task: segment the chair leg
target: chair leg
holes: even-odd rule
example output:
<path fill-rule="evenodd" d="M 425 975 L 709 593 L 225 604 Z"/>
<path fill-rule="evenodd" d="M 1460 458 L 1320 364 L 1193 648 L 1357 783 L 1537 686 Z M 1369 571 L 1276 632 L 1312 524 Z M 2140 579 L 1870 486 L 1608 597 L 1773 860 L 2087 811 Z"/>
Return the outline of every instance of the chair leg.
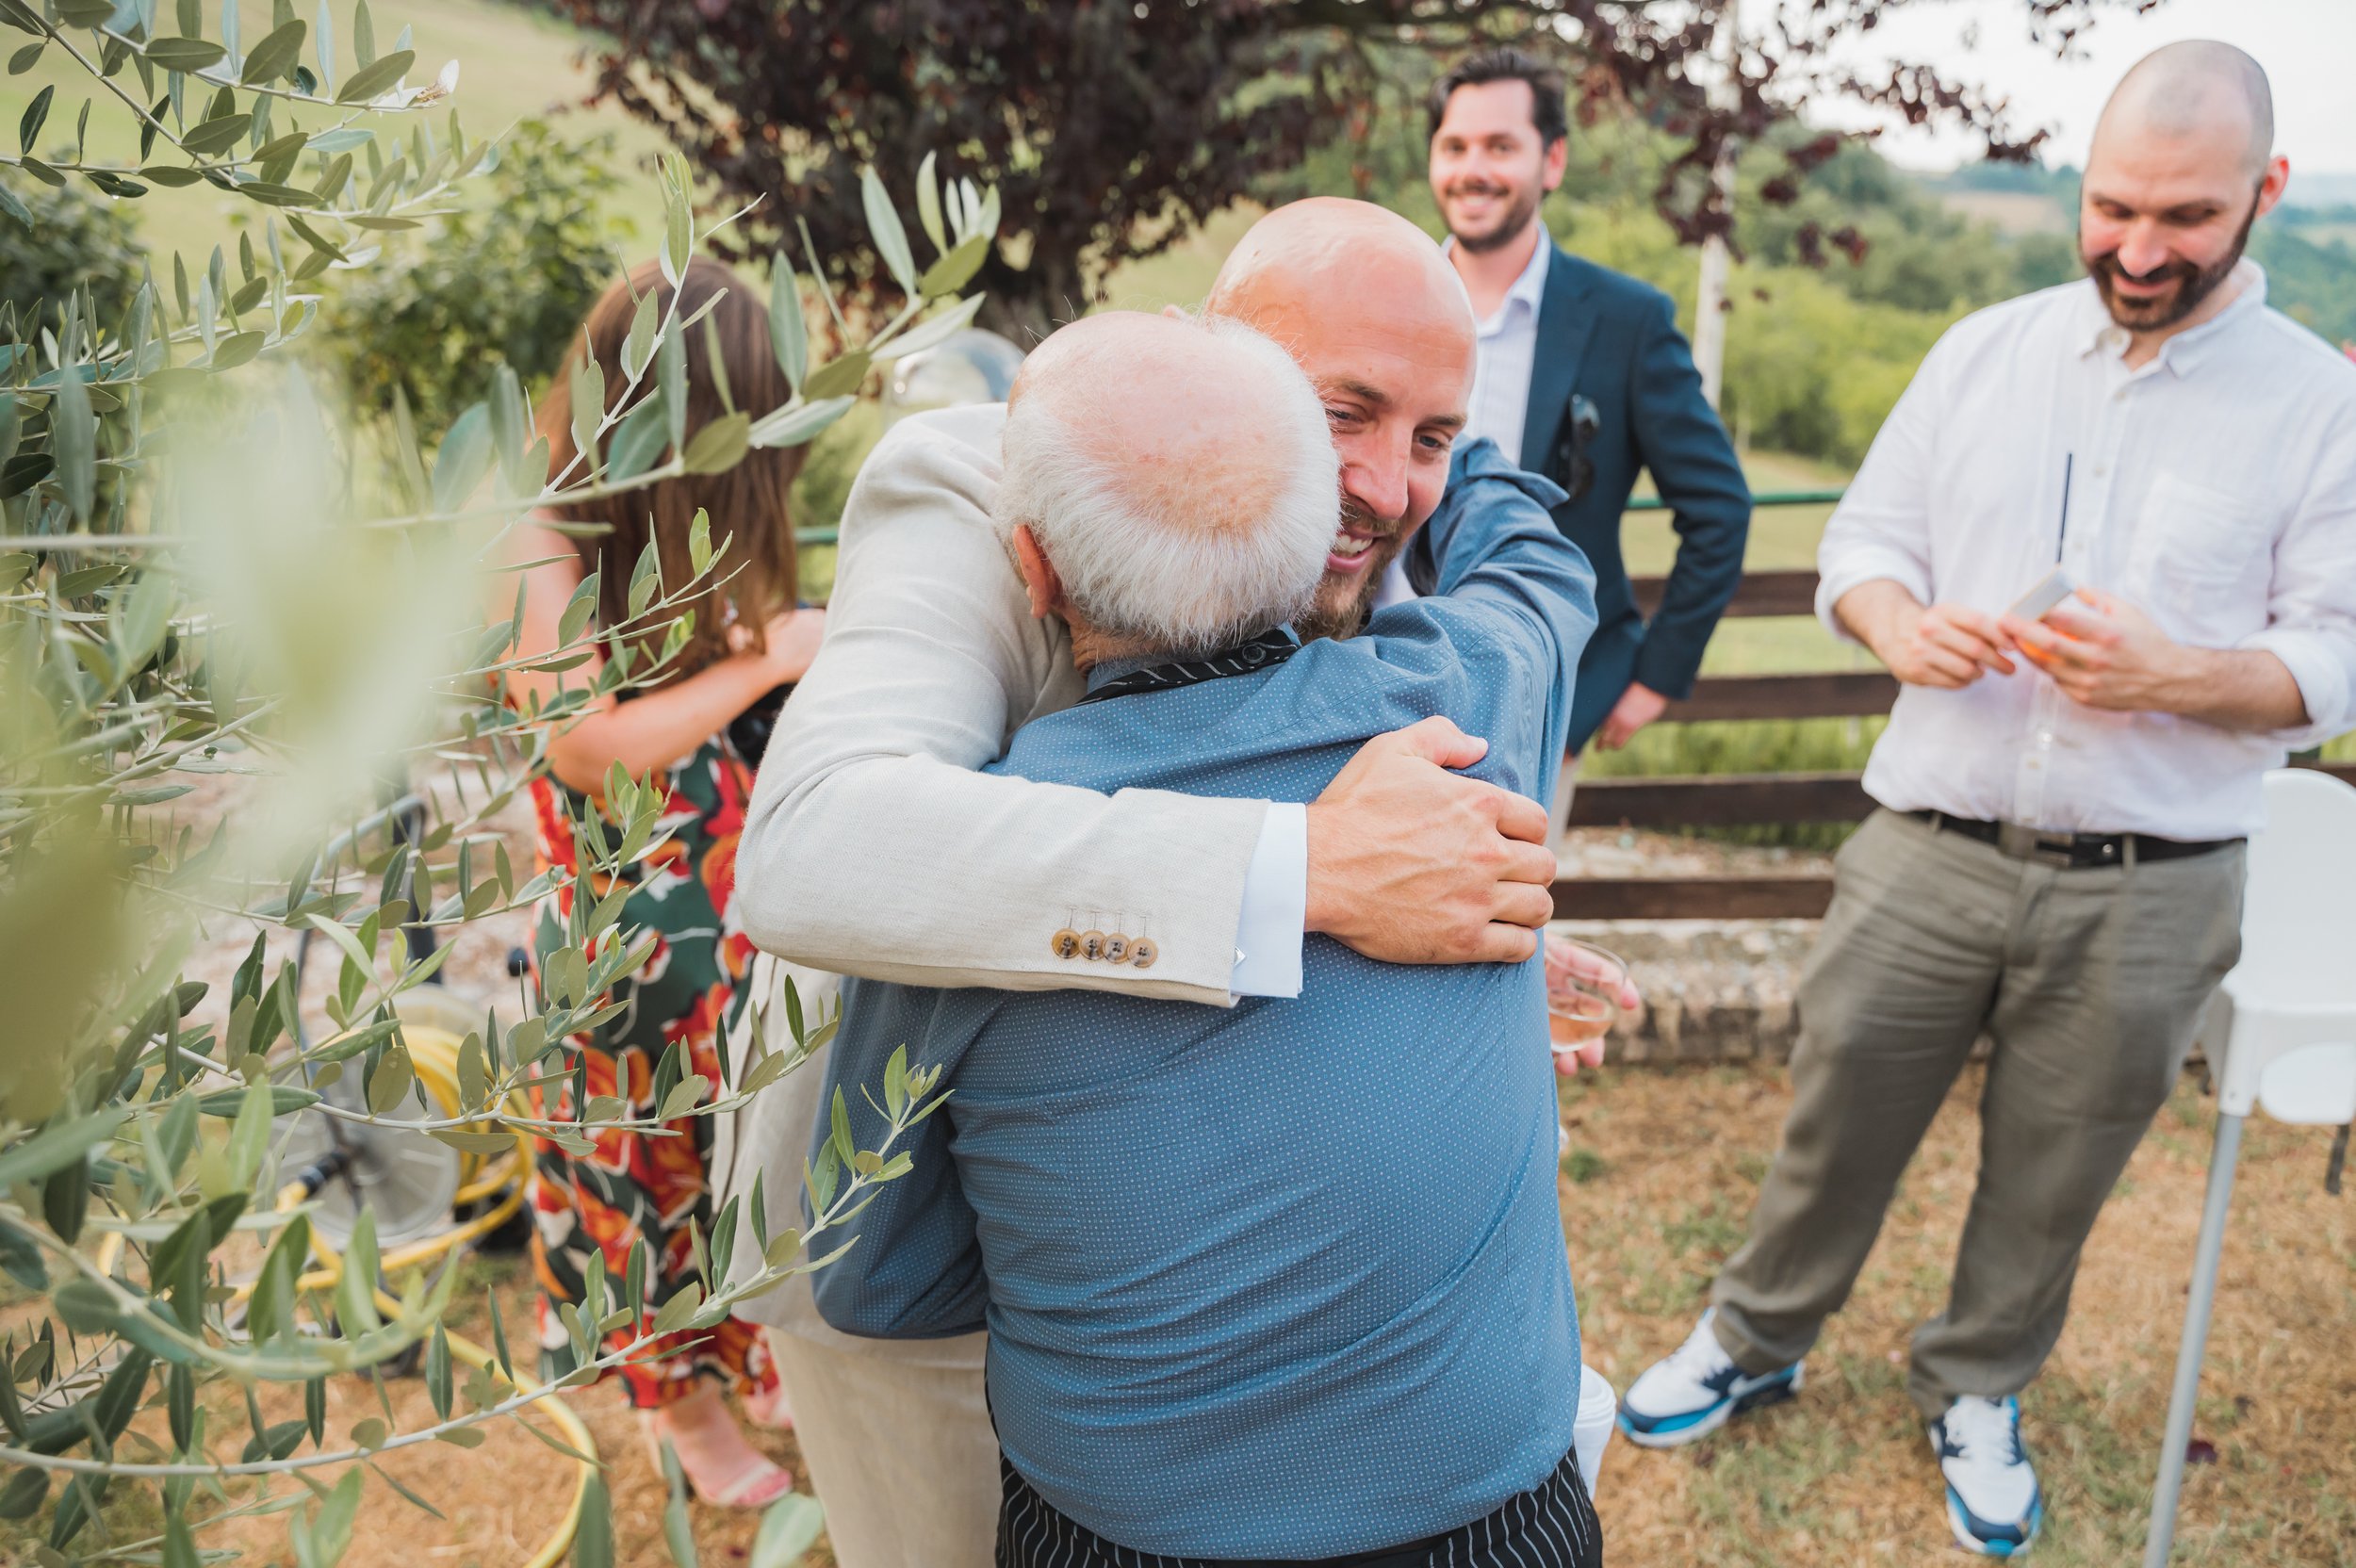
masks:
<path fill-rule="evenodd" d="M 2147 1540 L 2144 1568 L 2165 1568 L 2171 1552 L 2178 1506 L 2214 1300 L 2223 1237 L 2241 1141 L 2243 1116 L 2219 1114 L 2190 1290 Z"/>

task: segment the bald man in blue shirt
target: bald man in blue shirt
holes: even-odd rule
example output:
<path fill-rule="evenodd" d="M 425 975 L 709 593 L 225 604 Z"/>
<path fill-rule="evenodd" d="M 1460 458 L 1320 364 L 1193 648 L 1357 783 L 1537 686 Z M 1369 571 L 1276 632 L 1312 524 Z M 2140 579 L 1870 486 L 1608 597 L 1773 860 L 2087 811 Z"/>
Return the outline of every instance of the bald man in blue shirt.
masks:
<path fill-rule="evenodd" d="M 988 1389 L 1006 1462 L 999 1563 L 1499 1563 L 1598 1564 L 1601 1534 L 1571 1453 L 1579 1369 L 1576 1312 L 1556 1203 L 1556 1109 L 1539 965 L 1386 966 L 1312 935 L 1300 999 L 1247 998 L 1229 1010 L 1102 992 L 1016 993 L 850 982 L 830 1070 L 864 1148 L 877 1128 L 865 1098 L 895 1047 L 941 1072 L 948 1102 L 917 1129 L 913 1167 L 858 1215 L 856 1245 L 816 1276 L 819 1311 L 839 1329 L 877 1337 L 927 1337 L 990 1329 Z M 1108 316 L 1066 327 L 1037 352 L 1008 413 L 999 516 L 1038 611 L 1065 618 L 1088 696 L 1020 730 L 998 770 L 1104 792 L 1136 787 L 1312 800 L 1369 737 L 1436 714 L 1490 742 L 1477 776 L 1543 802 L 1561 765 L 1579 651 L 1595 624 L 1592 570 L 1547 515 L 1561 493 L 1478 441 L 1456 453 L 1445 498 L 1419 537 L 1437 592 L 1379 612 L 1357 638 L 1302 642 L 1285 623 L 1309 606 L 1336 532 L 1334 460 L 1316 391 L 1282 350 L 1235 323 Z M 1152 939 L 1115 927 L 1070 934 L 1102 961 L 1133 961 Z M 1460 318 L 1468 384 L 1472 321 L 1459 293 L 1435 284 L 1434 309 Z"/>

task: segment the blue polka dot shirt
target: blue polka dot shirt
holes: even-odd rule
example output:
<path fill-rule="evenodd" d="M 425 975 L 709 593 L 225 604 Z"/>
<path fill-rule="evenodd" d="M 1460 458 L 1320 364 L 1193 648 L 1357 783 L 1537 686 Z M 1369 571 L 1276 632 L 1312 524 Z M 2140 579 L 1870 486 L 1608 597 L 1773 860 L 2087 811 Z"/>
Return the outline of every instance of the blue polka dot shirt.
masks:
<path fill-rule="evenodd" d="M 1309 935 L 1298 999 L 1246 998 L 1231 1009 L 1088 991 L 1023 993 L 851 982 L 829 1075 L 845 1089 L 860 1148 L 873 1146 L 881 1122 L 866 1102 L 895 1046 L 945 1070 L 948 1103 L 917 1130 L 914 1165 L 853 1221 L 857 1244 L 815 1277 L 821 1314 L 853 1334 L 923 1338 L 989 1328 L 988 1393 L 1007 1459 L 1055 1507 L 1105 1539 L 1147 1552 L 1249 1559 L 1321 1558 L 1405 1543 L 1470 1522 L 1545 1478 L 1570 1447 L 1580 1355 L 1556 1194 L 1556 1111 L 1538 965 L 1394 966 Z M 1311 801 L 1366 739 L 1436 713 L 1492 743 L 1474 775 L 1546 803 L 1557 780 L 1578 655 L 1594 625 L 1592 569 L 1546 511 L 1561 493 L 1481 441 L 1459 452 L 1445 498 L 1417 545 L 1436 571 L 1435 594 L 1385 610 L 1355 639 L 1316 642 L 1274 668 L 1086 704 L 1025 726 L 997 770 L 1103 791 L 1148 788 L 1286 801 Z"/>

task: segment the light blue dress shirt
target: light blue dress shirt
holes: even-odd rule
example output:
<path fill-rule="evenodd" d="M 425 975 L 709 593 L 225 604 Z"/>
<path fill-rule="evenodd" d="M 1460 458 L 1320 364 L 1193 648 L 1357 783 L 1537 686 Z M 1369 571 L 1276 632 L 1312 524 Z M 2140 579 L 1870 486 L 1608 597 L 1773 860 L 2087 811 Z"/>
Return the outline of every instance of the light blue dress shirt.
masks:
<path fill-rule="evenodd" d="M 1492 439 L 1505 454 L 1518 454 L 1522 447 L 1537 345 L 1537 331 L 1554 244 L 1551 236 L 1540 225 L 1530 260 L 1508 289 L 1497 312 L 1477 326 L 1477 366 L 1465 435 Z"/>
<path fill-rule="evenodd" d="M 1300 999 L 1248 998 L 1229 1010 L 1104 993 L 940 990 L 851 981 L 830 1070 L 865 1148 L 879 1126 L 867 1100 L 894 1047 L 945 1070 L 946 1106 L 917 1130 L 913 1167 L 859 1215 L 851 1250 L 815 1277 L 819 1311 L 839 1329 L 876 1337 L 926 1337 L 990 1328 L 989 1395 L 1007 1459 L 1057 1510 L 1108 1540 L 1147 1552 L 1219 1558 L 1313 1559 L 1407 1543 L 1466 1524 L 1542 1481 L 1569 1450 L 1579 1389 L 1576 1314 L 1556 1196 L 1556 1108 L 1538 964 L 1395 967 L 1310 936 Z M 1282 665 L 1189 686 L 1085 703 L 1020 730 L 1000 770 L 1101 790 L 1138 787 L 1310 800 L 1369 738 L 1438 712 L 1491 743 L 1473 774 L 1541 802 L 1551 798 L 1579 652 L 1594 625 L 1591 569 L 1547 516 L 1561 492 L 1478 441 L 1463 449 L 1431 532 L 1439 592 L 1378 614 L 1361 637 L 1312 643 Z"/>

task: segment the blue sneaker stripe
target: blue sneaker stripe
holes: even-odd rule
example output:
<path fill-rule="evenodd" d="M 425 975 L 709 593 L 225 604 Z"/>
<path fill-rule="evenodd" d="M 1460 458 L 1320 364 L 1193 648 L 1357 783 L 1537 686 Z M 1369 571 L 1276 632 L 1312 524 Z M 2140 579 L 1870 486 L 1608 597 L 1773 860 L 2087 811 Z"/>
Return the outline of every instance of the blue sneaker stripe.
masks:
<path fill-rule="evenodd" d="M 1729 1401 L 1722 1399 L 1711 1405 L 1693 1411 L 1660 1417 L 1643 1415 L 1622 1409 L 1621 1419 L 1628 1429 L 1654 1433 L 1675 1432 L 1692 1428 L 1726 1407 Z"/>
<path fill-rule="evenodd" d="M 1951 1483 L 1945 1487 L 1950 1503 L 1966 1528 L 1980 1544 L 1989 1548 L 1994 1555 L 2007 1555 L 2024 1545 L 2036 1531 L 2041 1509 L 2041 1495 L 2033 1497 L 2029 1512 L 2020 1524 L 1998 1524 L 1985 1519 L 1973 1512 Z"/>
<path fill-rule="evenodd" d="M 2017 1398 L 2007 1397 L 1997 1403 L 2009 1420 L 2009 1464 L 2028 1470 L 2032 1490 L 2019 1517 L 1999 1522 L 1979 1515 L 1965 1500 L 1952 1479 L 1944 1485 L 1952 1527 L 1959 1539 L 1987 1556 L 2008 1558 L 2024 1552 L 2041 1528 L 2042 1495 L 2020 1431 L 2020 1410 Z M 1946 1415 L 1931 1422 L 1931 1434 L 1941 1463 L 1964 1456 L 1964 1447 L 1950 1435 Z"/>
<path fill-rule="evenodd" d="M 1634 1412 L 1623 1401 L 1619 1416 L 1623 1430 L 1659 1434 L 1677 1432 L 1698 1425 L 1732 1405 L 1737 1411 L 1748 1409 L 1792 1388 L 1797 1369 L 1796 1365 L 1777 1372 L 1737 1396 L 1726 1392 L 1740 1375 L 1739 1369 L 1726 1381 L 1726 1387 L 1719 1389 L 1723 1396 L 1709 1405 L 1686 1412 L 1657 1415 Z"/>

